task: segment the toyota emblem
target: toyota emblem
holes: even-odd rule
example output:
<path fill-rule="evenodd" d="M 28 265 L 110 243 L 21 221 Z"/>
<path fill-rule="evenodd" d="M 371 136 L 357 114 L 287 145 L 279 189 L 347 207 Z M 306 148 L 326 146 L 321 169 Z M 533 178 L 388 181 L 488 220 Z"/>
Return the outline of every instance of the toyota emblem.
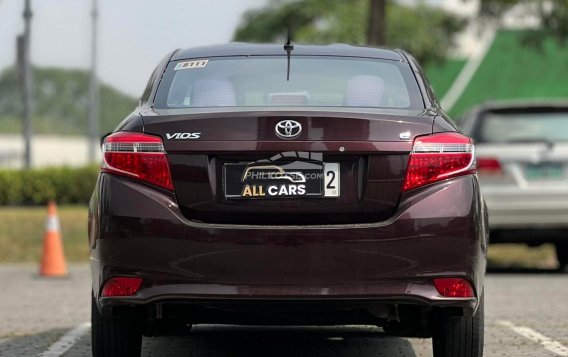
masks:
<path fill-rule="evenodd" d="M 300 123 L 296 121 L 292 120 L 284 120 L 277 123 L 275 127 L 275 131 L 277 135 L 281 138 L 286 139 L 291 139 L 296 137 L 300 135 L 302 131 L 302 127 Z"/>

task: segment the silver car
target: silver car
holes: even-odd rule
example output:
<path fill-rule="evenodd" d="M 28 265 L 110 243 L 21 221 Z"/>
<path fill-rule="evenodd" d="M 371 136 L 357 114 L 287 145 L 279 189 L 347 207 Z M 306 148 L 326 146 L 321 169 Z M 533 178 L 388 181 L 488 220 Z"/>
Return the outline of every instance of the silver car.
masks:
<path fill-rule="evenodd" d="M 532 245 L 555 243 L 558 260 L 561 265 L 568 265 L 568 102 L 512 103 L 487 103 L 475 108 L 467 114 L 462 126 L 464 132 L 475 140 L 477 167 L 482 193 L 486 201 L 488 208 L 492 242 L 522 242 Z"/>

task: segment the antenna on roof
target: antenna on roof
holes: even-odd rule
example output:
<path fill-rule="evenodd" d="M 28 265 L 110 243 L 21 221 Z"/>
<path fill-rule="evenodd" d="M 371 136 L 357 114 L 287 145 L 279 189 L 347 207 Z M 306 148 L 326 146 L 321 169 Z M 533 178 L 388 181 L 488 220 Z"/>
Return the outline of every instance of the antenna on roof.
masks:
<path fill-rule="evenodd" d="M 291 53 L 294 49 L 294 47 L 291 43 L 291 30 L 289 26 L 288 25 L 287 32 L 287 40 L 283 47 L 286 52 L 287 52 L 287 81 L 289 81 L 290 75 L 290 63 Z"/>

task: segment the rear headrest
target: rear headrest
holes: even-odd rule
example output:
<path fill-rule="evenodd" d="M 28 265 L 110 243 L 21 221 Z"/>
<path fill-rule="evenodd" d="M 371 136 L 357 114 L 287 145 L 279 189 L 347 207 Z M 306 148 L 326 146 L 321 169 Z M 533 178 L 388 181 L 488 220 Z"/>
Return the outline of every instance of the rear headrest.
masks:
<path fill-rule="evenodd" d="M 384 93 L 384 80 L 378 76 L 366 75 L 352 77 L 348 82 L 344 102 L 345 106 L 377 107 L 379 106 Z"/>
<path fill-rule="evenodd" d="M 236 97 L 234 87 L 230 81 L 222 79 L 205 79 L 203 80 L 197 80 L 194 84 L 191 95 L 190 106 L 195 107 L 205 107 L 228 106 L 236 106 Z"/>

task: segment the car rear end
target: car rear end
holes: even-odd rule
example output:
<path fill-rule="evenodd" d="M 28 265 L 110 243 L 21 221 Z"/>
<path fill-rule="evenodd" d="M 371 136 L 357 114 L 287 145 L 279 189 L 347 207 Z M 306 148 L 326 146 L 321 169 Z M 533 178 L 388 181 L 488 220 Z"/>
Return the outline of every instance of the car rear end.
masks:
<path fill-rule="evenodd" d="M 476 111 L 468 121 L 465 129 L 476 142 L 478 172 L 481 184 L 481 189 L 488 206 L 492 242 L 524 242 L 534 245 L 545 243 L 556 243 L 559 251 L 559 260 L 561 264 L 568 264 L 566 253 L 568 237 L 568 105 L 560 103 L 518 104 L 493 104 Z"/>
<path fill-rule="evenodd" d="M 90 236 L 94 302 L 104 316 L 134 308 L 147 334 L 160 334 L 170 326 L 204 323 L 280 324 L 377 324 L 394 334 L 432 336 L 436 321 L 448 316 L 473 318 L 482 299 L 486 243 L 486 215 L 475 174 L 474 150 L 470 139 L 440 123 L 435 114 L 425 109 L 415 75 L 406 61 L 310 57 L 292 60 L 291 83 L 270 76 L 281 75 L 285 57 L 232 59 L 209 58 L 205 66 L 182 70 L 185 61 L 172 61 L 166 69 L 154 105 L 131 119 L 128 129 L 110 134 L 103 143 L 105 163 L 91 203 Z M 208 66 L 215 75 L 213 79 L 203 75 Z M 367 73 L 374 68 L 380 81 Z M 240 69 L 237 75 L 226 64 Z M 335 70 L 335 77 L 325 76 Z"/>

